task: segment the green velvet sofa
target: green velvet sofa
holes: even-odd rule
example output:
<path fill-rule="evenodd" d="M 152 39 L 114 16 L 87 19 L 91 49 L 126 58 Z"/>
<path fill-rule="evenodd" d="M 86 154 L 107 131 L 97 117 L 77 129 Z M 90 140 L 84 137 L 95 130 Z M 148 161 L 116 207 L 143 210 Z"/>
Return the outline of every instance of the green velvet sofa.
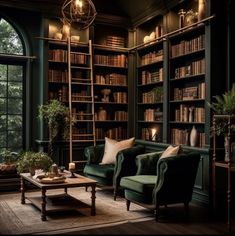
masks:
<path fill-rule="evenodd" d="M 130 148 L 128 148 L 118 152 L 116 158 L 116 164 L 110 164 L 100 165 L 104 154 L 104 150 L 105 144 L 101 144 L 99 145 L 86 147 L 84 150 L 84 155 L 87 161 L 83 171 L 84 175 L 97 181 L 99 185 L 103 185 L 105 186 L 109 185 L 113 186 L 114 192 L 114 200 L 116 200 L 117 193 L 120 186 L 120 181 L 122 177 L 131 175 L 135 175 L 137 170 L 136 162 L 135 160 L 137 155 L 145 153 L 145 148 L 143 145 L 137 144 Z"/>
<path fill-rule="evenodd" d="M 155 211 L 156 220 L 158 220 L 159 212 L 159 208 L 162 204 L 166 206 L 169 204 L 184 203 L 185 208 L 188 212 L 188 207 L 189 203 L 192 199 L 192 195 L 200 159 L 200 154 L 195 152 L 185 153 L 180 154 L 163 158 L 160 158 L 162 152 L 154 152 L 136 156 L 136 160 L 138 169 L 136 175 L 124 177 L 121 180 L 120 185 L 124 190 L 125 197 L 127 202 L 127 210 L 129 211 L 131 201 L 132 202 L 143 206 Z"/>

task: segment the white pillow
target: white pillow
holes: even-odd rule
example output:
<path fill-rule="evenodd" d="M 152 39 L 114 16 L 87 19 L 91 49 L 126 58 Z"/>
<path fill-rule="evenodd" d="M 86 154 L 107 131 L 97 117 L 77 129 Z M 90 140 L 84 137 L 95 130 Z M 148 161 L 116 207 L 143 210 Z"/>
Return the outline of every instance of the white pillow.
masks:
<path fill-rule="evenodd" d="M 179 154 L 181 151 L 181 146 L 175 146 L 175 147 L 171 145 L 162 153 L 162 154 L 160 158 L 163 158 Z"/>
<path fill-rule="evenodd" d="M 116 156 L 118 152 L 124 149 L 125 149 L 133 147 L 135 140 L 135 138 L 134 137 L 129 139 L 123 140 L 118 142 L 118 141 L 105 137 L 105 144 L 104 155 L 101 163 L 99 164 L 115 164 L 116 160 Z"/>

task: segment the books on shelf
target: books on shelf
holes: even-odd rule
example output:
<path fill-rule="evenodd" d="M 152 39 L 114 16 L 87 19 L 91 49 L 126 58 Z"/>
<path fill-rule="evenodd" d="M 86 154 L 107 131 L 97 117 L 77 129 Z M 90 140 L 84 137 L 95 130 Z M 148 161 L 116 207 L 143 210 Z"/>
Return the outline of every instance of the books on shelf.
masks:
<path fill-rule="evenodd" d="M 108 35 L 106 38 L 106 45 L 112 47 L 125 47 L 125 39 L 124 37 L 118 36 Z"/>
<path fill-rule="evenodd" d="M 113 85 L 127 85 L 127 75 L 115 73 L 110 73 L 112 74 L 104 74 L 106 75 L 100 74 L 96 74 L 95 77 L 95 83 L 98 84 L 102 84 L 106 85 L 104 84 Z"/>

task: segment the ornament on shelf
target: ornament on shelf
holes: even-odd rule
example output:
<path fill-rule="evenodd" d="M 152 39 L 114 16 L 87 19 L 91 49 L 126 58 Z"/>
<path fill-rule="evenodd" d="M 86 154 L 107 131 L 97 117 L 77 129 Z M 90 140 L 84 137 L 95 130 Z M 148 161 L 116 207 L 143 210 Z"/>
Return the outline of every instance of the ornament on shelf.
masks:
<path fill-rule="evenodd" d="M 179 28 L 183 28 L 184 26 L 184 20 L 186 12 L 185 13 L 184 9 L 180 9 L 178 13 L 179 17 Z"/>
<path fill-rule="evenodd" d="M 206 10 L 206 0 L 198 0 L 198 21 L 199 21 L 205 18 Z"/>
<path fill-rule="evenodd" d="M 197 144 L 198 132 L 194 125 L 193 125 L 192 129 L 190 133 L 190 146 L 195 147 Z"/>

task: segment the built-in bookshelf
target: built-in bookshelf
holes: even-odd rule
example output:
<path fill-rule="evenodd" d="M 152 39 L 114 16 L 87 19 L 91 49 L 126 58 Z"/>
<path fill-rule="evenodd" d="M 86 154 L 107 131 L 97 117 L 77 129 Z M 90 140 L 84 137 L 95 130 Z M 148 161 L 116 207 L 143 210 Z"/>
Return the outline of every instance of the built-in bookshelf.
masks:
<path fill-rule="evenodd" d="M 91 40 L 87 43 L 79 43 L 69 42 L 65 40 L 56 40 L 48 38 L 48 46 L 49 44 L 48 53 L 48 100 L 57 99 L 61 101 L 71 108 L 71 114 L 73 118 L 72 139 L 73 142 L 95 142 L 94 133 L 94 107 L 93 94 L 92 61 L 92 49 Z M 69 69 L 71 74 L 71 82 L 69 79 Z"/>
<path fill-rule="evenodd" d="M 169 38 L 170 49 L 169 51 L 170 57 L 169 61 L 170 67 L 169 66 L 170 72 L 169 71 L 170 78 L 169 82 L 170 100 L 169 104 L 170 110 L 170 123 L 169 121 L 170 129 L 170 136 L 169 141 L 174 144 L 181 144 L 191 146 L 189 137 L 193 127 L 197 128 L 198 136 L 196 146 L 201 147 L 205 146 L 205 110 L 206 102 L 205 104 L 206 92 L 205 75 L 206 71 L 205 48 L 205 27 L 201 25 L 191 29 L 187 32 L 180 33 Z"/>
<path fill-rule="evenodd" d="M 93 43 L 94 65 L 94 97 L 95 119 L 95 133 L 97 142 L 104 142 L 104 138 L 107 137 L 118 140 L 126 139 L 128 135 L 128 90 L 129 92 L 128 83 L 128 29 L 122 26 L 102 24 L 96 24 L 94 27 Z"/>
<path fill-rule="evenodd" d="M 112 46 L 107 47 L 102 47 L 102 45 L 94 45 L 94 94 L 95 116 L 95 132 L 97 141 L 103 141 L 105 137 L 107 137 L 118 140 L 127 139 L 128 109 L 128 51 L 124 49 L 113 48 Z"/>
<path fill-rule="evenodd" d="M 163 60 L 164 56 L 163 49 L 163 40 L 158 41 L 140 48 L 137 51 L 137 74 L 138 78 L 137 87 L 137 125 L 138 129 L 137 132 L 138 138 L 145 140 L 162 142 L 163 106 Z"/>

